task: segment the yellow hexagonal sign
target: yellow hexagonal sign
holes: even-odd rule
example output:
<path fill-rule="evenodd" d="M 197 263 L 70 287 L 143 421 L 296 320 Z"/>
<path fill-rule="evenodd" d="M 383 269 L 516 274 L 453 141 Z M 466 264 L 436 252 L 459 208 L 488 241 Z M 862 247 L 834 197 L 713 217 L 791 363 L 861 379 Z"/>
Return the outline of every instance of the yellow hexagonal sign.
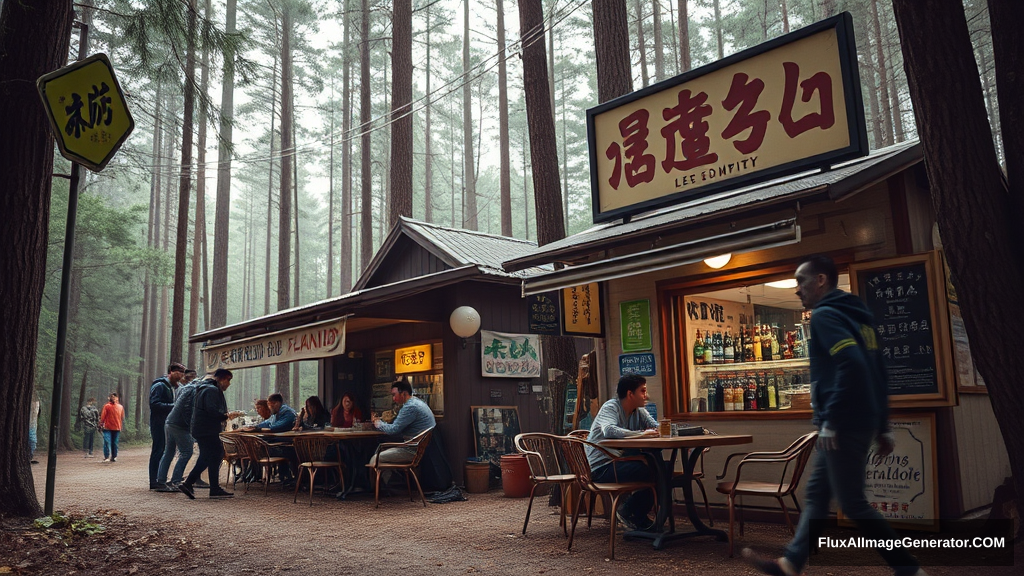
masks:
<path fill-rule="evenodd" d="M 96 172 L 101 171 L 112 158 L 134 128 L 134 121 L 127 107 L 124 96 L 109 60 L 105 54 L 96 54 L 56 71 L 47 74 L 37 79 L 37 86 L 46 109 L 57 144 L 63 156 Z"/>

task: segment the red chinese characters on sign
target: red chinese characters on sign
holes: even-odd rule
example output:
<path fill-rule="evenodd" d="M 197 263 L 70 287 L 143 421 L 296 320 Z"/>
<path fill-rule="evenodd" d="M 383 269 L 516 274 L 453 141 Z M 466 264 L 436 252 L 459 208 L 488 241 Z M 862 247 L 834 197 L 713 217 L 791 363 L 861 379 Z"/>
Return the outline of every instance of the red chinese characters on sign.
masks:
<path fill-rule="evenodd" d="M 661 109 L 661 116 L 667 122 L 659 129 L 665 144 L 665 158 L 660 162 L 663 172 L 683 171 L 717 162 L 719 158 L 708 135 L 710 128 L 707 118 L 715 112 L 706 92 L 693 93 L 685 88 L 677 92 L 677 105 Z M 782 104 L 777 119 L 790 139 L 815 128 L 827 130 L 835 124 L 832 78 L 827 72 L 820 71 L 800 82 L 800 66 L 793 62 L 783 62 L 785 81 Z M 772 115 L 768 110 L 756 108 L 765 86 L 765 81 L 740 72 L 734 74 L 727 96 L 721 103 L 725 110 L 733 113 L 731 120 L 721 134 L 722 139 L 730 140 L 734 148 L 742 154 L 751 154 L 759 150 L 764 141 Z M 617 125 L 623 142 L 613 142 L 605 149 L 605 156 L 614 162 L 608 182 L 614 190 L 618 190 L 624 177 L 629 188 L 654 181 L 657 164 L 653 154 L 647 153 L 651 111 L 640 109 L 623 118 Z M 817 95 L 819 110 L 794 120 L 793 115 L 798 89 L 805 104 Z M 746 139 L 735 139 L 746 133 Z"/>

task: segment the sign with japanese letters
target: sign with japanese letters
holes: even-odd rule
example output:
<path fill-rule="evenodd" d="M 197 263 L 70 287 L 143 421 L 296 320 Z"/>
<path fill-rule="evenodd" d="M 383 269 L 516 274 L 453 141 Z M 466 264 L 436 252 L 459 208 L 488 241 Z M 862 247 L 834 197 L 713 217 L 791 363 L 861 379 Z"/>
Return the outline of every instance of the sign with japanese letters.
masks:
<path fill-rule="evenodd" d="M 650 350 L 652 346 L 650 309 L 649 299 L 620 302 L 620 325 L 622 352 L 633 352 Z"/>
<path fill-rule="evenodd" d="M 567 335 L 573 335 L 595 337 L 603 337 L 602 306 L 600 287 L 600 283 L 595 282 L 587 284 L 562 289 L 562 334 Z"/>
<path fill-rule="evenodd" d="M 37 86 L 46 109 L 57 144 L 63 156 L 96 172 L 101 171 L 112 158 L 134 128 L 134 121 L 127 107 L 125 99 L 110 62 L 105 54 L 97 54 L 40 77 L 37 81 Z"/>
<path fill-rule="evenodd" d="M 701 197 L 726 188 L 734 188 L 868 154 L 868 148 L 851 15 L 845 13 L 588 110 L 588 142 L 590 151 L 594 222 L 602 222 Z"/>
<path fill-rule="evenodd" d="M 432 369 L 432 346 L 430 344 L 395 349 L 394 359 L 395 375 L 428 371 Z"/>
<path fill-rule="evenodd" d="M 520 378 L 519 379 L 540 377 L 542 360 L 539 334 L 511 334 L 495 332 L 487 330 L 481 330 L 481 364 L 482 376 L 489 377 Z"/>
<path fill-rule="evenodd" d="M 527 296 L 529 333 L 560 336 L 559 307 L 558 294 L 555 292 Z"/>

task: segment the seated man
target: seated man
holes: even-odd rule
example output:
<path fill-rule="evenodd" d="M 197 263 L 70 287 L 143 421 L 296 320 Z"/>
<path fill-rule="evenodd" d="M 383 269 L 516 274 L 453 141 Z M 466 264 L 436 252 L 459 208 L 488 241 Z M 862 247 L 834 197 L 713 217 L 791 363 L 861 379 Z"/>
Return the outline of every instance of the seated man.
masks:
<path fill-rule="evenodd" d="M 271 414 L 269 418 L 255 425 L 254 429 L 258 431 L 264 430 L 274 433 L 291 431 L 297 419 L 294 409 L 283 402 L 283 397 L 279 392 L 269 395 L 267 401 Z M 298 464 L 289 444 L 286 451 L 276 447 L 272 451 L 272 455 L 280 455 L 289 458 L 290 466 L 279 471 L 283 483 L 289 484 L 293 477 L 292 468 L 297 468 Z"/>
<path fill-rule="evenodd" d="M 646 380 L 640 376 L 631 374 L 621 377 L 617 386 L 617 398 L 613 398 L 604 403 L 593 422 L 587 440 L 599 444 L 602 440 L 645 436 L 658 436 L 657 423 L 644 407 L 648 399 Z M 633 461 L 613 465 L 605 453 L 587 446 L 587 452 L 593 480 L 600 483 L 621 482 L 653 482 L 655 473 L 645 462 Z M 650 490 L 640 490 L 630 495 L 617 510 L 618 519 L 629 529 L 647 529 L 652 523 L 647 516 L 654 504 L 654 496 Z"/>
<path fill-rule="evenodd" d="M 393 422 L 389 424 L 383 421 L 375 414 L 372 419 L 375 428 L 389 435 L 400 435 L 407 440 L 412 438 L 424 431 L 435 426 L 436 422 L 432 411 L 426 403 L 412 395 L 412 388 L 409 382 L 403 379 L 395 382 L 391 390 L 393 401 L 400 406 L 399 413 Z M 381 462 L 399 463 L 411 462 L 415 455 L 417 449 L 411 447 L 389 448 L 381 452 L 379 456 Z M 376 464 L 376 456 L 370 459 L 371 466 Z"/>

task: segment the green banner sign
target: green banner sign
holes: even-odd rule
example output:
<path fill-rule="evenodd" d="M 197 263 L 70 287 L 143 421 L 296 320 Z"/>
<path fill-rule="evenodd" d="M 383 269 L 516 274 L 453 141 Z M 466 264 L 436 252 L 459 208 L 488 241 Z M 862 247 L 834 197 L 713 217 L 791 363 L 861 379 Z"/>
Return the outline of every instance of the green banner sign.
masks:
<path fill-rule="evenodd" d="M 627 352 L 647 351 L 652 349 L 651 321 L 649 299 L 620 302 L 620 319 L 622 351 Z"/>

